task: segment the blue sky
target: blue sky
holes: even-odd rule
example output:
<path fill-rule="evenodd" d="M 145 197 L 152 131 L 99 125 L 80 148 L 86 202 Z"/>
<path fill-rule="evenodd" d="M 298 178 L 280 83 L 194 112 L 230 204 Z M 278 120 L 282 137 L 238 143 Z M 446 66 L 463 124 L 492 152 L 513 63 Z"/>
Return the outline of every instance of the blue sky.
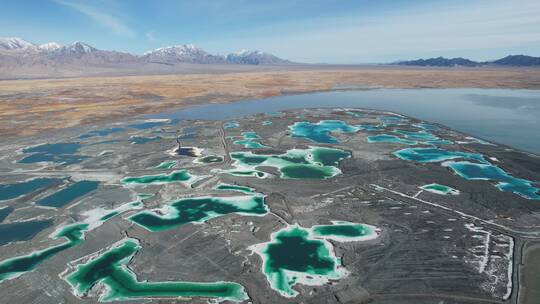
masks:
<path fill-rule="evenodd" d="M 518 53 L 540 56 L 540 0 L 456 0 L 452 1 L 398 0 L 394 1 L 334 0 L 271 0 L 194 0 L 190 1 L 158 0 L 151 1 L 133 0 L 0 0 L 0 37 L 19 37 L 38 43 L 53 41 L 63 44 L 81 40 L 101 49 L 125 51 L 139 54 L 151 49 L 167 45 L 193 43 L 212 53 L 224 54 L 242 49 L 260 49 L 298 62 L 355 63 L 386 62 L 414 58 L 438 56 L 454 57 L 459 56 L 480 60 L 487 60 Z"/>

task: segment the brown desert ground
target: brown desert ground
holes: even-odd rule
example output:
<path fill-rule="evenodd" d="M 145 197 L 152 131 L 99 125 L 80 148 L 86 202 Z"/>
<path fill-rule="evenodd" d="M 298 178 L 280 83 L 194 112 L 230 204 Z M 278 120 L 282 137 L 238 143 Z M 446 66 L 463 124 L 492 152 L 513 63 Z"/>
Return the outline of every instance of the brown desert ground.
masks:
<path fill-rule="evenodd" d="M 335 90 L 341 88 L 487 88 L 540 89 L 540 69 L 472 68 L 449 68 L 445 69 L 425 68 L 395 67 L 329 67 L 298 69 L 300 68 L 265 71 L 222 72 L 170 75 L 95 77 L 58 79 L 20 80 L 0 80 L 0 136 L 32 135 L 44 131 L 112 120 L 139 114 L 164 112 L 169 110 L 182 108 L 196 104 L 229 102 L 241 99 L 261 98 L 280 95 Z"/>

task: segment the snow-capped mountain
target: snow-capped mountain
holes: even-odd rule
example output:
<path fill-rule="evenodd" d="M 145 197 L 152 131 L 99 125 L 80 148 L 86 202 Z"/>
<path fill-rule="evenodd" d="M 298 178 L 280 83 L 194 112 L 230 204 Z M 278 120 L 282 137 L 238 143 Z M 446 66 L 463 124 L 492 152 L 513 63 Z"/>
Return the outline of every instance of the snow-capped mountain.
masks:
<path fill-rule="evenodd" d="M 163 47 L 148 51 L 143 54 L 144 56 L 149 55 L 155 54 L 166 55 L 177 55 L 181 56 L 190 54 L 195 53 L 205 53 L 206 55 L 206 52 L 192 44 L 186 44 L 182 45 L 177 45 L 165 47 Z"/>
<path fill-rule="evenodd" d="M 147 52 L 141 58 L 150 62 L 173 64 L 182 62 L 187 63 L 210 64 L 218 63 L 258 65 L 269 65 L 290 64 L 290 62 L 267 53 L 260 51 L 253 51 L 243 50 L 239 52 L 230 54 L 226 56 L 216 55 L 210 54 L 202 49 L 191 44 L 185 45 L 178 45 L 160 48 Z"/>
<path fill-rule="evenodd" d="M 20 38 L 0 38 L 0 50 L 9 51 L 15 53 L 28 52 L 32 53 L 37 52 L 49 54 L 85 54 L 97 51 L 99 50 L 83 42 L 78 41 L 73 43 L 69 45 L 63 46 L 55 42 L 46 43 L 39 45 L 32 43 Z"/>
<path fill-rule="evenodd" d="M 152 50 L 141 55 L 135 55 L 122 52 L 101 50 L 83 42 L 78 41 L 67 45 L 63 45 L 53 42 L 38 45 L 20 38 L 0 38 L 0 78 L 80 76 L 84 75 L 107 74 L 131 74 L 158 73 L 162 72 L 173 73 L 179 71 L 208 69 L 202 66 L 196 67 L 191 64 L 201 64 L 214 65 L 207 68 L 226 69 L 228 65 L 273 65 L 290 64 L 290 62 L 260 51 L 243 51 L 226 56 L 210 54 L 201 48 L 190 44 L 168 46 Z M 231 69 L 246 68 L 230 66 Z"/>
<path fill-rule="evenodd" d="M 68 45 L 62 46 L 58 43 L 52 42 L 39 45 L 29 42 L 19 38 L 4 38 L 0 40 L 0 70 L 8 71 L 11 70 L 34 70 L 45 71 L 49 70 L 54 71 L 66 69 L 73 70 L 83 69 L 88 67 L 97 68 L 106 68 L 111 69 L 120 66 L 136 67 L 140 61 L 139 57 L 130 54 L 112 51 L 99 50 L 83 42 L 78 41 Z"/>
<path fill-rule="evenodd" d="M 57 55 L 59 54 L 66 55 L 80 55 L 87 54 L 98 51 L 99 50 L 83 42 L 78 41 L 68 45 L 64 46 L 51 50 L 51 51 Z"/>
<path fill-rule="evenodd" d="M 266 53 L 258 50 L 253 51 L 245 50 L 245 49 L 238 52 L 227 55 L 227 61 L 231 63 L 240 64 L 265 65 L 270 65 L 289 64 L 292 62 L 280 58 L 271 54 Z"/>
<path fill-rule="evenodd" d="M 55 42 L 51 42 L 38 45 L 20 38 L 14 37 L 9 37 L 5 38 L 0 38 L 0 50 L 16 52 L 26 51 L 29 52 L 37 52 L 42 51 L 46 52 L 51 51 L 58 49 L 62 47 L 61 45 Z"/>
<path fill-rule="evenodd" d="M 61 48 L 63 46 L 55 42 L 48 42 L 50 43 L 45 43 L 38 46 L 39 49 L 45 51 L 53 51 Z"/>
<path fill-rule="evenodd" d="M 0 50 L 5 55 L 10 55 L 11 62 L 20 60 L 14 60 L 14 58 L 25 58 L 22 64 L 39 61 L 39 62 L 52 61 L 45 64 L 49 65 L 53 64 L 57 61 L 72 61 L 83 58 L 87 60 L 101 62 L 114 62 L 115 60 L 145 63 L 174 65 L 183 63 L 204 64 L 237 64 L 260 65 L 286 64 L 291 62 L 282 59 L 270 54 L 259 51 L 249 51 L 245 50 L 225 56 L 211 54 L 199 47 L 192 44 L 176 45 L 159 48 L 149 51 L 140 56 L 113 51 L 100 50 L 86 43 L 79 41 L 63 46 L 55 42 L 51 42 L 38 45 L 20 38 L 10 37 L 12 38 L 0 38 Z"/>
<path fill-rule="evenodd" d="M 225 57 L 217 55 L 213 55 L 208 53 L 202 49 L 191 44 L 184 45 L 177 45 L 155 49 L 143 54 L 142 59 L 149 62 L 164 63 L 172 64 L 177 63 L 195 63 L 204 64 L 225 63 Z"/>
<path fill-rule="evenodd" d="M 92 66 L 96 67 L 101 66 L 110 66 L 118 64 L 137 64 L 140 60 L 137 56 L 127 53 L 118 52 L 114 51 L 100 50 L 90 45 L 83 42 L 77 41 L 77 42 L 51 50 L 45 53 L 46 58 L 52 62 L 52 64 L 68 64 L 86 66 Z"/>
<path fill-rule="evenodd" d="M 23 39 L 15 37 L 7 37 L 5 38 L 0 38 L 0 49 L 3 50 L 17 50 L 32 49 L 36 49 L 37 47 L 36 45 Z"/>

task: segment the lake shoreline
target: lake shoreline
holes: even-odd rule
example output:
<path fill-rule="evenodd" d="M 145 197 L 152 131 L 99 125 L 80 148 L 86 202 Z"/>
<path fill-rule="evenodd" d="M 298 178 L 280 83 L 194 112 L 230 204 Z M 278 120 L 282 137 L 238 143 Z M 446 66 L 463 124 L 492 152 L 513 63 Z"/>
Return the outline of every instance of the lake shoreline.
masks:
<path fill-rule="evenodd" d="M 500 69 L 430 68 L 377 67 L 326 68 L 299 70 L 285 70 L 237 72 L 233 73 L 159 75 L 145 76 L 105 77 L 0 81 L 0 111 L 6 119 L 0 122 L 0 134 L 5 137 L 34 135 L 49 130 L 62 129 L 66 127 L 86 126 L 144 114 L 158 113 L 172 109 L 176 110 L 202 104 L 211 103 L 219 104 L 248 99 L 256 99 L 307 93 L 349 90 L 367 90 L 375 88 L 392 89 L 439 89 L 450 88 L 521 89 L 540 89 L 540 69 L 498 68 Z"/>

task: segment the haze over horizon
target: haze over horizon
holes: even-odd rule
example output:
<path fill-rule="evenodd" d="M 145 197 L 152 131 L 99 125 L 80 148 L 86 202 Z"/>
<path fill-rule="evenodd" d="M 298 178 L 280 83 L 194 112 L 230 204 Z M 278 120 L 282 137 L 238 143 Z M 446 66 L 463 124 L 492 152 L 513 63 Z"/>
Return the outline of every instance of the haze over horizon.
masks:
<path fill-rule="evenodd" d="M 407 59 L 431 57 L 463 57 L 479 61 L 486 61 L 514 54 L 540 55 L 540 2 L 531 0 L 519 1 L 476 1 L 472 3 L 465 1 L 394 1 L 382 3 L 373 3 L 369 1 L 342 1 L 338 5 L 323 1 L 275 1 L 268 3 L 245 1 L 169 1 L 149 2 L 120 0 L 110 1 L 81 1 L 67 0 L 25 1 L 5 0 L 0 11 L 0 37 L 20 37 L 36 43 L 56 42 L 66 44 L 80 40 L 102 49 L 123 51 L 138 54 L 155 48 L 178 44 L 194 44 L 212 53 L 225 54 L 244 49 L 258 49 L 292 61 L 310 63 L 361 63 L 390 62 Z"/>

